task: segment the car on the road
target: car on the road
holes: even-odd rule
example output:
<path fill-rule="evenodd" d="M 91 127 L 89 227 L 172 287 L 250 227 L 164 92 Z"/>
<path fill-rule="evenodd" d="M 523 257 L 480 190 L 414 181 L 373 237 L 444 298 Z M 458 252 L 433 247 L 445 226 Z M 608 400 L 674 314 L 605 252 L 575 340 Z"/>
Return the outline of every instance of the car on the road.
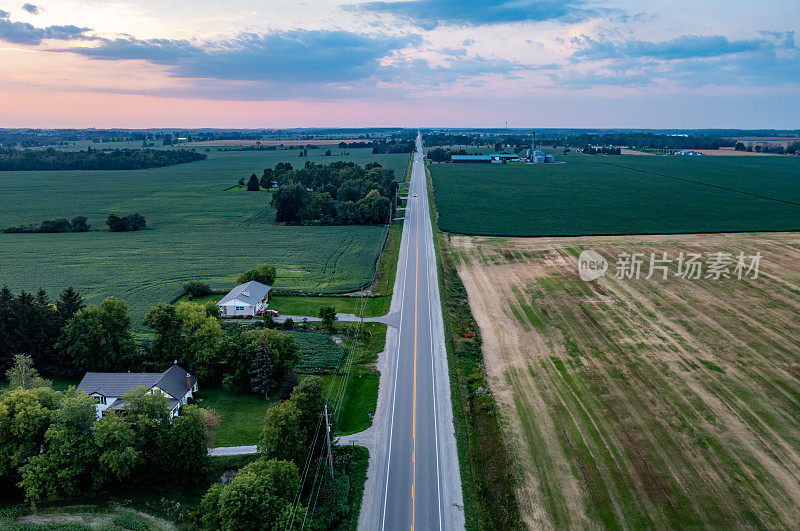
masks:
<path fill-rule="evenodd" d="M 270 309 L 267 309 L 262 312 L 259 312 L 259 315 L 270 314 L 274 319 L 274 317 L 278 317 L 279 314 L 278 311 Z"/>
<path fill-rule="evenodd" d="M 417 198 L 417 193 L 414 193 L 413 196 L 415 198 Z"/>

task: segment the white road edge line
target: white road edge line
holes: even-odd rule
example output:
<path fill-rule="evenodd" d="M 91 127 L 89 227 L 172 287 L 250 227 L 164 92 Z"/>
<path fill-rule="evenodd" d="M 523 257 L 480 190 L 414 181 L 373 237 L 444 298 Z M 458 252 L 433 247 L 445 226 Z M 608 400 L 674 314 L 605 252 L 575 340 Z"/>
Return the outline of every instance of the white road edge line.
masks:
<path fill-rule="evenodd" d="M 426 257 L 428 272 L 428 286 L 429 324 L 430 350 L 431 359 L 432 379 L 433 412 L 435 435 L 437 490 L 437 494 L 439 529 L 441 531 L 443 518 L 441 503 L 440 472 L 438 436 L 438 421 L 436 401 L 436 372 L 435 367 L 433 321 L 430 276 L 430 248 L 435 244 L 433 241 L 432 220 L 430 225 L 431 245 L 426 247 Z M 425 179 L 425 188 L 426 206 L 428 206 L 429 198 L 427 194 L 427 175 L 423 166 L 423 172 Z M 426 227 L 426 240 L 427 238 L 427 225 Z M 434 261 L 434 267 L 436 267 L 435 260 Z"/>

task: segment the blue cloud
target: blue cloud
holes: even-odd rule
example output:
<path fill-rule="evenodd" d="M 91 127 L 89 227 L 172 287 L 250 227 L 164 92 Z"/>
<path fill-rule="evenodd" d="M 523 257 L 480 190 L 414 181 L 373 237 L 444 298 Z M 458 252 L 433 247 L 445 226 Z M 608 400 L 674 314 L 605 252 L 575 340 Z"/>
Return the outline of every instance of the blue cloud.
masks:
<path fill-rule="evenodd" d="M 724 37 L 714 36 L 710 37 L 684 36 L 662 42 L 628 41 L 617 43 L 607 40 L 594 40 L 584 36 L 572 41 L 579 48 L 572 56 L 572 63 L 579 62 L 592 67 L 579 72 L 563 66 L 549 74 L 556 85 L 573 89 L 585 89 L 597 86 L 653 86 L 669 84 L 692 88 L 707 86 L 775 86 L 787 83 L 796 85 L 800 79 L 800 54 L 796 45 L 794 32 L 761 32 L 759 39 L 732 41 Z"/>
<path fill-rule="evenodd" d="M 33 4 L 27 3 L 25 3 L 22 7 L 22 9 L 32 14 L 37 15 L 40 13 L 40 7 Z"/>
<path fill-rule="evenodd" d="M 608 40 L 594 40 L 585 36 L 573 39 L 573 43 L 580 48 L 571 57 L 578 60 L 596 60 L 630 58 L 650 58 L 667 60 L 692 58 L 715 57 L 731 54 L 755 51 L 768 44 L 762 40 L 746 40 L 732 41 L 723 36 L 708 36 L 684 35 L 667 41 L 653 42 L 634 40 L 630 40 L 619 43 Z"/>
<path fill-rule="evenodd" d="M 44 40 L 48 39 L 59 40 L 84 40 L 92 38 L 85 35 L 91 29 L 87 28 L 80 28 L 72 25 L 62 26 L 52 26 L 40 28 L 27 23 L 13 22 L 6 17 L 0 17 L 0 41 L 4 41 L 17 44 L 38 45 Z"/>
<path fill-rule="evenodd" d="M 369 77 L 380 67 L 380 60 L 395 50 L 422 43 L 418 34 L 399 37 L 377 34 L 365 34 L 340 31 L 295 29 L 264 34 L 242 34 L 232 39 L 208 43 L 161 39 L 142 40 L 131 38 L 103 40 L 99 46 L 70 48 L 61 51 L 76 53 L 96 60 L 142 60 L 168 67 L 174 76 L 186 78 L 207 78 L 246 81 L 334 83 L 350 81 Z"/>
<path fill-rule="evenodd" d="M 473 26 L 530 21 L 534 22 L 556 20 L 564 22 L 575 22 L 582 21 L 608 11 L 609 10 L 588 7 L 585 0 L 402 0 L 389 2 L 385 1 L 373 1 L 347 7 L 354 10 L 390 14 L 403 18 L 424 29 L 433 29 L 439 26 L 455 25 L 460 26 Z"/>
<path fill-rule="evenodd" d="M 10 15 L 11 14 L 7 11 L 0 9 L 0 19 L 7 19 Z"/>

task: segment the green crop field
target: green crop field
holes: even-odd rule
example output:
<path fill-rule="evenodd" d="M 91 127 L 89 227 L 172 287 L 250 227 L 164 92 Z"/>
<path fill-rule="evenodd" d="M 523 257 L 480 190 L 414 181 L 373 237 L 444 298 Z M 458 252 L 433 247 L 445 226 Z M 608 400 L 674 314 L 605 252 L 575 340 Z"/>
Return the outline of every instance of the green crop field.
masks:
<path fill-rule="evenodd" d="M 279 269 L 275 288 L 313 293 L 339 293 L 358 289 L 370 282 L 387 229 L 367 226 L 328 227 L 276 226 L 268 192 L 246 193 L 237 190 L 223 191 L 244 177 L 284 160 L 301 165 L 308 160 L 321 163 L 337 160 L 353 160 L 362 164 L 374 160 L 394 170 L 402 179 L 409 155 L 373 155 L 368 149 L 350 150 L 350 156 L 323 157 L 324 150 L 309 150 L 309 158 L 297 158 L 297 151 L 221 152 L 211 149 L 208 160 L 164 168 L 135 171 L 92 171 L 0 172 L 0 227 L 36 223 L 42 220 L 86 215 L 94 229 L 105 229 L 104 221 L 109 212 L 126 213 L 136 211 L 146 216 L 149 231 L 113 234 L 105 230 L 59 234 L 0 234 L 0 285 L 7 284 L 13 291 L 45 289 L 52 295 L 71 284 L 94 304 L 109 296 L 121 297 L 130 303 L 135 325 L 140 327 L 147 309 L 160 301 L 170 301 L 181 294 L 183 284 L 189 280 L 203 280 L 219 290 L 234 286 L 236 274 L 266 261 Z"/>
<path fill-rule="evenodd" d="M 515 236 L 552 236 L 679 233 L 800 230 L 800 157 L 721 157 L 591 156 L 575 153 L 564 156 L 558 153 L 556 159 L 567 163 L 548 165 L 505 164 L 430 164 L 440 228 L 446 231 L 465 234 Z"/>
<path fill-rule="evenodd" d="M 302 353 L 302 357 L 296 368 L 299 372 L 310 373 L 320 373 L 334 370 L 339 366 L 342 359 L 347 353 L 344 347 L 336 343 L 332 338 L 330 334 L 314 332 L 290 331 L 289 333 L 294 337 L 300 347 Z"/>

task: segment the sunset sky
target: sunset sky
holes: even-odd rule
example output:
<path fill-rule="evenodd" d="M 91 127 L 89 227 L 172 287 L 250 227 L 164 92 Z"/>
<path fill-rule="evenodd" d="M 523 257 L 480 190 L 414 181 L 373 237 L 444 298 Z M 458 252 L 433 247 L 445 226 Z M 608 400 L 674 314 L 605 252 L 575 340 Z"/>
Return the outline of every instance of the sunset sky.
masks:
<path fill-rule="evenodd" d="M 547 0 L 419 0 L 413 1 L 293 0 L 38 0 L 30 5 L 17 0 L 0 0 L 0 127 L 190 127 L 441 126 L 510 127 L 797 128 L 800 105 L 799 1 L 763 0 L 755 3 L 714 0 L 631 1 Z"/>

